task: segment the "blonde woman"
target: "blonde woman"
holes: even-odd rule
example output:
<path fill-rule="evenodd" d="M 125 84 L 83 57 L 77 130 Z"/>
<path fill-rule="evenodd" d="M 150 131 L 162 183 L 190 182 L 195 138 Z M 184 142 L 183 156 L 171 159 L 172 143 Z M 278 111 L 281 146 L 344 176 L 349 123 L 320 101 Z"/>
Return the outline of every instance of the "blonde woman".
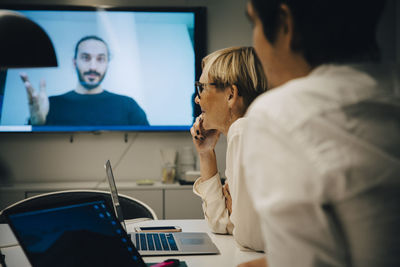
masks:
<path fill-rule="evenodd" d="M 204 58 L 202 62 L 203 71 L 199 82 L 196 82 L 197 94 L 195 102 L 200 105 L 202 112 L 193 125 L 191 129 L 194 144 L 198 153 L 200 164 L 201 177 L 196 180 L 193 189 L 194 193 L 202 198 L 205 217 L 212 231 L 216 233 L 227 234 L 232 234 L 239 245 L 243 247 L 259 251 L 264 250 L 264 246 L 257 215 L 254 210 L 246 185 L 243 167 L 240 162 L 242 148 L 241 143 L 243 129 L 246 127 L 247 119 L 243 117 L 250 103 L 259 95 L 267 90 L 267 82 L 261 64 L 257 58 L 252 47 L 233 47 L 217 51 Z M 225 174 L 227 179 L 223 188 L 217 166 L 216 158 L 214 149 L 221 133 L 227 137 L 226 169 Z"/>

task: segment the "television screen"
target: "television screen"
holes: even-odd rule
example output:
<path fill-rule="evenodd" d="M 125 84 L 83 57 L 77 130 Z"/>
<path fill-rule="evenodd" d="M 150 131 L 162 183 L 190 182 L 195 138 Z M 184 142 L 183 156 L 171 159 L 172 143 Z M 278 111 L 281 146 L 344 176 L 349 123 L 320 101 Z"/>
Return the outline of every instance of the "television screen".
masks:
<path fill-rule="evenodd" d="M 100 8 L 80 7 L 47 8 L 35 7 L 13 8 L 41 26 L 49 36 L 54 46 L 59 67 L 42 68 L 8 69 L 0 79 L 0 132 L 97 131 L 109 130 L 126 131 L 171 131 L 188 130 L 196 114 L 194 100 L 194 82 L 200 74 L 200 61 L 205 51 L 204 24 L 205 8 L 144 8 L 140 9 L 128 8 Z"/>

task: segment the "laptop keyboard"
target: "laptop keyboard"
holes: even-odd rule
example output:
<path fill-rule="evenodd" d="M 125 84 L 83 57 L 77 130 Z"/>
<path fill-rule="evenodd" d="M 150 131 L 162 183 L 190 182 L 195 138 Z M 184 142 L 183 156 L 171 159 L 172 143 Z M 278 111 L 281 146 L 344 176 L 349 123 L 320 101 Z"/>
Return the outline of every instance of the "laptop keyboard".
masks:
<path fill-rule="evenodd" d="M 132 236 L 132 240 L 138 250 L 147 251 L 176 251 L 178 250 L 174 236 L 170 233 L 136 233 Z"/>

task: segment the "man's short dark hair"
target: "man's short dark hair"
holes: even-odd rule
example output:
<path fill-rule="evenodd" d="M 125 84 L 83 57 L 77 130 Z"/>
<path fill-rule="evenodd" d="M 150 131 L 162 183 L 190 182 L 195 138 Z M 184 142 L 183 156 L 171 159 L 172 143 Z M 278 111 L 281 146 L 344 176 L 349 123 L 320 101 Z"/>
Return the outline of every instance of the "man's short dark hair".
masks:
<path fill-rule="evenodd" d="M 294 29 L 294 34 L 291 46 L 292 50 L 302 53 L 308 63 L 312 66 L 317 66 L 324 63 L 343 63 L 369 61 L 378 61 L 380 57 L 379 50 L 376 39 L 376 28 L 386 0 L 273 0 L 250 0 L 255 12 L 262 22 L 265 36 L 269 42 L 274 43 L 276 39 L 277 31 L 281 25 L 282 21 L 282 12 L 281 5 L 286 4 L 289 8 L 293 17 Z"/>
<path fill-rule="evenodd" d="M 91 36 L 86 36 L 80 39 L 77 43 L 75 47 L 74 58 L 75 59 L 77 58 L 78 50 L 79 45 L 83 42 L 89 40 L 96 40 L 101 42 L 105 44 L 107 51 L 107 58 L 110 59 L 110 53 L 108 45 L 103 39 L 99 37 L 94 35 L 89 35 Z"/>

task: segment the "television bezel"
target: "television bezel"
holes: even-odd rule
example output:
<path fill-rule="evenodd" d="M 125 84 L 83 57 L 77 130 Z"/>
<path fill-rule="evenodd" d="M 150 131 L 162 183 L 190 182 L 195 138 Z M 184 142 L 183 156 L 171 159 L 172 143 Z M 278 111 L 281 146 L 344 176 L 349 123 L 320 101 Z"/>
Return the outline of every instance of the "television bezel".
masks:
<path fill-rule="evenodd" d="M 207 14 L 207 9 L 203 6 L 184 7 L 172 6 L 139 6 L 105 5 L 65 5 L 21 4 L 0 4 L 0 9 L 12 10 L 17 12 L 21 10 L 34 10 L 75 11 L 116 11 L 139 12 L 194 12 L 194 42 L 195 64 L 195 81 L 199 80 L 201 73 L 201 60 L 206 55 L 207 47 L 207 40 L 206 36 L 207 22 L 206 18 Z M 91 133 L 114 132 L 182 132 L 190 131 L 191 125 L 175 125 L 133 126 L 115 125 L 117 126 L 95 126 L 86 125 L 82 126 L 31 126 L 33 130 L 20 130 L 0 131 L 0 134 L 21 133 L 65 133 L 69 134 L 74 133 Z M 201 113 L 199 106 L 194 103 L 193 110 L 193 116 L 194 118 Z M 7 70 L 3 70 L 0 74 L 1 80 L 5 82 Z M 31 125 L 17 125 L 9 128 L 23 128 Z M 193 87 L 193 93 L 196 93 L 195 89 Z M 74 128 L 69 131 L 68 128 Z"/>

